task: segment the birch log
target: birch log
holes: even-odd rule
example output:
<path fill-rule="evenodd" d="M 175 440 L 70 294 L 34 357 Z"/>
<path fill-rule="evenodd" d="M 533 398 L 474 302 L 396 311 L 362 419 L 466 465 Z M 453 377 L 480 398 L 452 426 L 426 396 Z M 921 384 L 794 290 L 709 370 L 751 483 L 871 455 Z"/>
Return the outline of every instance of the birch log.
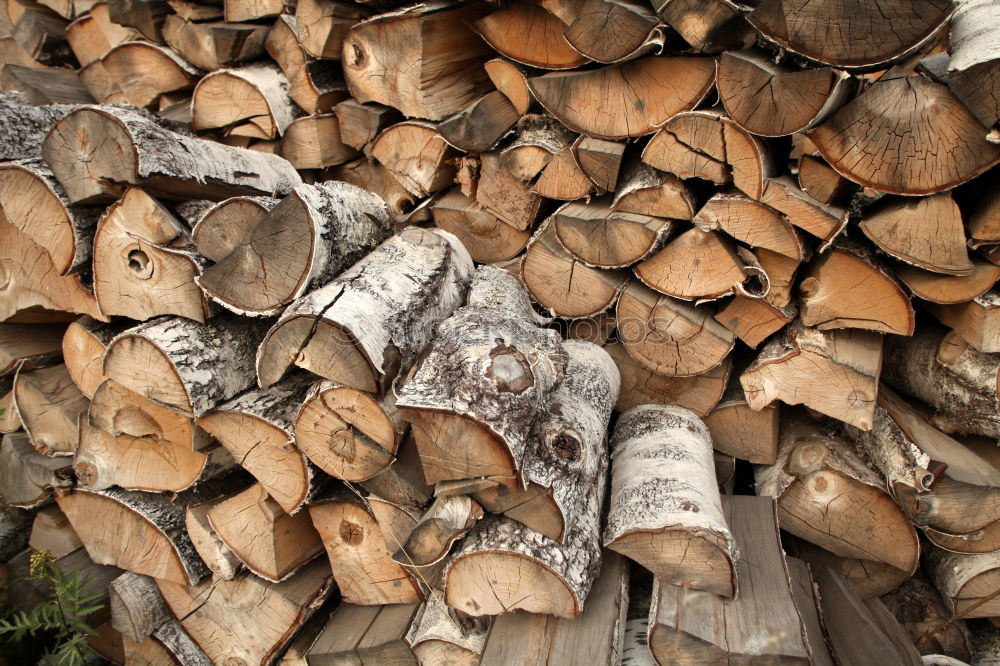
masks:
<path fill-rule="evenodd" d="M 192 94 L 192 128 L 198 131 L 216 129 L 222 130 L 227 136 L 245 136 L 267 140 L 280 137 L 291 123 L 295 114 L 292 102 L 288 95 L 289 82 L 277 66 L 270 64 L 254 64 L 239 68 L 217 70 L 201 78 Z"/>
<path fill-rule="evenodd" d="M 284 195 L 301 183 L 301 179 L 288 162 L 277 156 L 234 148 L 178 134 L 161 127 L 135 111 L 104 106 L 77 108 L 53 126 L 42 147 L 42 155 L 74 204 L 104 201 L 117 197 L 127 184 L 139 184 L 155 195 L 171 198 L 206 198 L 217 200 L 240 195 Z"/>
<path fill-rule="evenodd" d="M 28 434 L 35 449 L 46 455 L 62 456 L 73 455 L 77 448 L 79 440 L 79 419 L 88 409 L 89 401 L 73 383 L 65 366 L 61 364 L 54 366 L 27 371 L 18 371 L 13 384 L 14 406 L 24 429 Z"/>
<path fill-rule="evenodd" d="M 933 547 L 927 552 L 926 561 L 930 576 L 938 589 L 947 608 L 952 614 L 968 618 L 996 617 L 1000 607 L 1000 555 L 993 553 L 969 554 L 950 552 L 943 549 Z"/>
<path fill-rule="evenodd" d="M 300 185 L 277 205 L 237 244 L 233 251 L 204 272 L 198 283 L 210 298 L 236 313 L 252 316 L 266 316 L 274 314 L 314 286 L 325 284 L 365 255 L 389 234 L 389 219 L 385 203 L 379 196 L 342 182 L 331 181 L 315 185 Z"/>
<path fill-rule="evenodd" d="M 492 267 L 480 268 L 473 278 L 468 305 L 440 325 L 437 336 L 411 379 L 398 390 L 397 406 L 412 424 L 427 482 L 485 476 L 507 485 L 518 485 L 523 479 L 523 466 L 530 453 L 531 431 L 544 415 L 549 391 L 561 381 L 568 361 L 556 331 L 540 329 L 524 291 L 511 275 Z"/>
<path fill-rule="evenodd" d="M 4 91 L 0 97 L 0 121 L 6 129 L 7 139 L 0 146 L 0 160 L 7 161 L 38 158 L 41 154 L 41 147 L 46 135 L 56 122 L 74 108 L 67 105 L 32 105 L 23 94 L 13 91 Z"/>
<path fill-rule="evenodd" d="M 994 93 L 1000 77 L 1000 50 L 997 45 L 1000 32 L 996 3 L 992 0 L 963 0 L 956 4 L 956 10 L 951 22 L 950 49 L 951 56 L 948 65 L 948 86 L 985 128 L 994 129 L 1000 121 L 1000 103 Z"/>
<path fill-rule="evenodd" d="M 112 626 L 133 641 L 140 642 L 149 636 L 164 622 L 172 617 L 153 579 L 147 576 L 130 572 L 126 572 L 114 580 L 109 587 L 109 598 Z"/>
<path fill-rule="evenodd" d="M 382 395 L 397 375 L 407 372 L 423 348 L 429 343 L 437 323 L 447 318 L 462 302 L 473 271 L 473 261 L 456 236 L 444 231 L 409 228 L 390 238 L 331 282 L 294 303 L 268 333 L 258 352 L 257 370 L 260 384 L 266 387 L 281 378 L 293 364 L 340 384 Z"/>
<path fill-rule="evenodd" d="M 200 254 L 212 262 L 220 261 L 230 254 L 280 200 L 269 197 L 233 197 L 217 204 L 202 213 L 192 227 L 191 236 L 194 244 Z"/>
<path fill-rule="evenodd" d="M 710 434 L 702 421 L 691 411 L 679 407 L 643 404 L 620 415 L 611 443 L 612 481 L 609 515 L 603 538 L 605 546 L 640 563 L 667 583 L 700 589 L 731 598 L 737 590 L 735 567 L 737 556 L 731 531 L 723 515 L 716 478 Z"/>
<path fill-rule="evenodd" d="M 476 618 L 451 608 L 445 604 L 443 593 L 432 592 L 425 603 L 419 607 L 406 636 L 406 641 L 421 664 L 439 664 L 443 666 L 474 666 L 479 664 L 492 623 L 492 617 Z"/>

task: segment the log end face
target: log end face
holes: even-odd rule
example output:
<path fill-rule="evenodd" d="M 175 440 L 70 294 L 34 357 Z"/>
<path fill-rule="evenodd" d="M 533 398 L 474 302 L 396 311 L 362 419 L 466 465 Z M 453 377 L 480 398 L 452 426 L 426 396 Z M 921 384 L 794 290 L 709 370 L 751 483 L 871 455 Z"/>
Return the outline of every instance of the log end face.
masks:
<path fill-rule="evenodd" d="M 42 145 L 42 156 L 65 191 L 71 203 L 78 204 L 97 203 L 113 200 L 122 194 L 127 183 L 135 182 L 138 177 L 138 158 L 131 137 L 121 122 L 113 116 L 96 108 L 84 107 L 71 112 L 53 126 Z"/>

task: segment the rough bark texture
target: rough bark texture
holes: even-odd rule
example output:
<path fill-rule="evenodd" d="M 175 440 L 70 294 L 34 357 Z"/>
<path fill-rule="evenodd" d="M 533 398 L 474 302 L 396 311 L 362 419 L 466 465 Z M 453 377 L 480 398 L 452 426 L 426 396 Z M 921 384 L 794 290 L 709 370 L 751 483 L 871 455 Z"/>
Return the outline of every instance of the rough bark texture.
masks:
<path fill-rule="evenodd" d="M 985 617 L 994 617 L 1000 604 L 996 597 L 1000 595 L 1000 554 L 996 553 L 972 554 L 956 553 L 933 547 L 926 554 L 926 564 L 931 577 L 939 591 L 946 606 L 953 615 L 960 615 L 968 618 Z"/>
<path fill-rule="evenodd" d="M 480 619 L 472 617 L 451 608 L 445 604 L 444 595 L 440 592 L 432 592 L 425 603 L 419 608 L 407 633 L 406 640 L 409 646 L 419 655 L 421 645 L 436 642 L 448 644 L 458 650 L 466 651 L 472 655 L 469 659 L 477 663 L 485 645 L 492 622 L 491 618 Z"/>
<path fill-rule="evenodd" d="M 140 642 L 152 634 L 158 627 L 171 618 L 170 612 L 152 578 L 139 574 L 128 572 L 112 581 L 109 591 L 112 626 L 133 641 Z"/>
<path fill-rule="evenodd" d="M 0 146 L 0 160 L 5 161 L 40 158 L 42 145 L 47 133 L 57 121 L 71 111 L 74 107 L 66 105 L 34 106 L 20 92 L 6 91 L 0 95 L 0 122 L 5 128 L 5 139 Z"/>

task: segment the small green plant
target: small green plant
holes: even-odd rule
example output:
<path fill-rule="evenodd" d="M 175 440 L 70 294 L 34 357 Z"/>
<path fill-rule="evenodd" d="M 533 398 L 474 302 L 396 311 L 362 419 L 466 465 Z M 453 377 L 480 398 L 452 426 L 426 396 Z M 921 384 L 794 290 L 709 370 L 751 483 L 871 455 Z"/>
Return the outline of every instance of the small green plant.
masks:
<path fill-rule="evenodd" d="M 90 579 L 80 577 L 77 571 L 65 575 L 56 565 L 50 553 L 44 550 L 31 554 L 28 579 L 45 581 L 51 588 L 51 597 L 29 611 L 17 611 L 0 620 L 0 637 L 7 637 L 13 642 L 19 642 L 26 637 L 44 634 L 52 636 L 52 641 L 43 654 L 40 663 L 46 666 L 81 666 L 87 661 L 88 653 L 86 642 L 87 637 L 96 633 L 84 620 L 87 616 L 101 609 L 103 605 L 93 603 L 102 595 L 84 593 Z"/>

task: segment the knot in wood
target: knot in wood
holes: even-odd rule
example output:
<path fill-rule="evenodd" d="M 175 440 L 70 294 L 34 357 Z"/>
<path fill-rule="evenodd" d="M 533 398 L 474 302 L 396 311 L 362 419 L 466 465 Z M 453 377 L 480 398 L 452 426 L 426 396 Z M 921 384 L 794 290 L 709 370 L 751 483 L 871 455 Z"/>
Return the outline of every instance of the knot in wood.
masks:
<path fill-rule="evenodd" d="M 360 545 L 364 539 L 363 528 L 358 524 L 347 520 L 343 520 L 340 525 L 339 529 L 339 533 L 342 541 L 349 545 Z"/>
<path fill-rule="evenodd" d="M 127 252 L 127 264 L 129 268 L 135 275 L 138 279 L 145 280 L 152 278 L 154 270 L 154 265 L 148 254 L 139 248 L 134 248 Z"/>
<path fill-rule="evenodd" d="M 500 392 L 519 394 L 534 386 L 534 378 L 528 361 L 522 352 L 498 339 L 496 341 L 497 345 L 490 353 L 491 363 L 486 372 L 487 378 L 494 380 Z"/>
<path fill-rule="evenodd" d="M 567 460 L 578 460 L 580 456 L 582 448 L 577 434 L 571 431 L 562 431 L 550 440 L 550 448 L 560 457 Z"/>
<path fill-rule="evenodd" d="M 84 486 L 91 486 L 95 484 L 97 480 L 97 470 L 91 463 L 79 463 L 74 466 L 74 473 L 79 483 Z"/>

